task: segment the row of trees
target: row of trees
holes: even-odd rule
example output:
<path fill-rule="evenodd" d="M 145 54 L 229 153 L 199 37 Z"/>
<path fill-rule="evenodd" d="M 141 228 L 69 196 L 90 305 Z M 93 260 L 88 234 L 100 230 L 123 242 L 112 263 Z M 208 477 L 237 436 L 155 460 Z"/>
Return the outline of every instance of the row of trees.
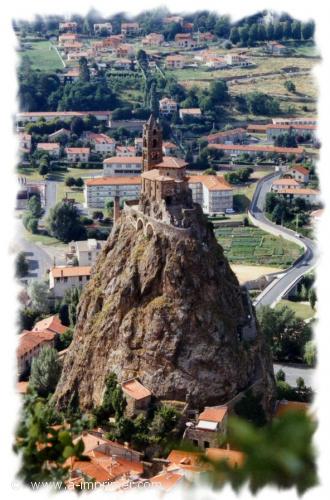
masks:
<path fill-rule="evenodd" d="M 308 224 L 311 207 L 310 203 L 301 198 L 296 198 L 292 200 L 286 200 L 281 196 L 273 192 L 271 192 L 266 194 L 265 210 L 271 220 L 277 224 L 281 224 L 293 229 L 298 229 Z"/>
<path fill-rule="evenodd" d="M 253 168 L 249 167 L 245 168 L 241 168 L 237 170 L 231 172 L 225 173 L 224 177 L 226 181 L 230 183 L 231 184 L 240 184 L 248 181 L 250 177 L 253 172 Z"/>
<path fill-rule="evenodd" d="M 287 20 L 284 22 L 280 22 L 264 24 L 260 23 L 254 23 L 250 25 L 239 26 L 233 26 L 230 31 L 229 40 L 235 45 L 239 44 L 242 46 L 252 46 L 257 42 L 276 40 L 278 41 L 287 40 L 308 40 L 313 39 L 315 27 L 313 22 L 311 21 L 303 23 L 297 20 Z"/>
<path fill-rule="evenodd" d="M 29 231 L 34 234 L 38 232 L 38 226 L 40 218 L 44 215 L 44 211 L 41 205 L 40 197 L 35 195 L 29 199 L 28 203 L 27 208 L 22 219 L 24 227 Z"/>

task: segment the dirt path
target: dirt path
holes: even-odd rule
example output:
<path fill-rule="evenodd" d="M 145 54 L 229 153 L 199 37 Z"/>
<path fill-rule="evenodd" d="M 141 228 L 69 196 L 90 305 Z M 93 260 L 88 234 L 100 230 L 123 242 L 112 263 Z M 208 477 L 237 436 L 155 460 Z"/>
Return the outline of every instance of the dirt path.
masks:
<path fill-rule="evenodd" d="M 235 264 L 237 265 L 231 265 L 232 269 L 237 276 L 241 285 L 248 281 L 256 279 L 267 274 L 274 273 L 283 271 L 282 269 L 268 266 L 259 266 L 241 265 Z"/>

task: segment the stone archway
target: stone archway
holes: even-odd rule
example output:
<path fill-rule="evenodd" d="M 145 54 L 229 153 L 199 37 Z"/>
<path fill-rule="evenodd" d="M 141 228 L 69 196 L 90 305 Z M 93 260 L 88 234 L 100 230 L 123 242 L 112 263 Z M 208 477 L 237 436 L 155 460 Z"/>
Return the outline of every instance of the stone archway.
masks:
<path fill-rule="evenodd" d="M 150 224 L 151 223 L 147 224 L 146 228 L 145 233 L 148 238 L 151 238 L 152 237 L 154 233 L 154 229 L 152 225 Z"/>

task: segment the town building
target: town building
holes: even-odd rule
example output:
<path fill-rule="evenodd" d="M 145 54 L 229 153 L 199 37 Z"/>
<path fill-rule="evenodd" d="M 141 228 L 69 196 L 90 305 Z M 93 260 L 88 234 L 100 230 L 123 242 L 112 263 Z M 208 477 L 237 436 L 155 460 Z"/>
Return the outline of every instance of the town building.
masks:
<path fill-rule="evenodd" d="M 103 155 L 106 154 L 115 154 L 116 142 L 114 139 L 103 133 L 99 133 L 87 132 L 85 136 L 89 143 L 93 145 L 94 151 Z"/>
<path fill-rule="evenodd" d="M 282 415 L 287 413 L 288 412 L 292 411 L 296 412 L 309 413 L 310 409 L 310 404 L 305 402 L 291 401 L 286 400 L 282 399 L 284 400 L 277 401 L 275 408 L 274 417 L 282 417 Z"/>
<path fill-rule="evenodd" d="M 175 35 L 175 43 L 178 47 L 183 48 L 187 48 L 189 49 L 197 47 L 198 45 L 197 41 L 193 39 L 191 34 L 187 33 L 179 33 Z"/>
<path fill-rule="evenodd" d="M 18 138 L 19 136 L 19 149 L 21 153 L 30 153 L 31 149 L 31 145 L 32 137 L 31 135 L 25 132 L 20 132 Z"/>
<path fill-rule="evenodd" d="M 71 68 L 61 75 L 59 75 L 60 80 L 65 84 L 68 83 L 73 83 L 78 81 L 80 77 L 80 70 L 77 66 L 76 68 Z"/>
<path fill-rule="evenodd" d="M 85 181 L 84 194 L 86 207 L 91 209 L 98 208 L 103 209 L 105 206 L 105 202 L 109 200 L 113 200 L 117 197 L 127 200 L 134 200 L 138 198 L 141 190 L 141 180 L 140 176 L 131 177 L 129 176 L 118 176 L 89 179 Z"/>
<path fill-rule="evenodd" d="M 113 66 L 115 69 L 128 70 L 130 69 L 132 62 L 130 59 L 122 58 L 120 58 L 115 61 L 114 60 Z"/>
<path fill-rule="evenodd" d="M 144 386 L 137 378 L 132 378 L 122 383 L 121 387 L 127 402 L 127 405 L 125 411 L 128 416 L 132 417 L 142 413 L 145 415 L 149 407 L 151 400 L 151 391 Z"/>
<path fill-rule="evenodd" d="M 64 42 L 61 48 L 61 50 L 63 50 L 65 54 L 72 53 L 70 54 L 77 53 L 81 53 L 83 48 L 83 44 L 80 42 L 75 40 L 73 41 L 68 41 Z"/>
<path fill-rule="evenodd" d="M 126 37 L 134 36 L 138 35 L 140 30 L 139 23 L 134 22 L 130 22 L 128 23 L 122 23 L 121 28 L 121 34 L 125 36 Z"/>
<path fill-rule="evenodd" d="M 163 35 L 159 33 L 151 33 L 147 35 L 142 39 L 142 45 L 147 46 L 160 46 L 163 44 L 164 40 L 164 35 Z"/>
<path fill-rule="evenodd" d="M 134 55 L 135 52 L 134 45 L 126 43 L 122 43 L 115 49 L 115 53 L 117 58 L 129 58 L 129 57 Z"/>
<path fill-rule="evenodd" d="M 279 179 L 275 179 L 272 183 L 271 187 L 271 191 L 276 192 L 280 190 L 287 189 L 297 189 L 301 187 L 301 183 L 296 180 L 292 178 L 281 178 Z"/>
<path fill-rule="evenodd" d="M 171 16 L 166 16 L 163 20 L 164 25 L 176 24 L 180 24 L 182 26 L 184 21 L 183 17 L 178 15 L 175 15 Z"/>
<path fill-rule="evenodd" d="M 226 67 L 227 65 L 227 63 L 224 57 L 218 56 L 208 56 L 204 63 L 205 66 L 209 68 L 216 69 L 221 69 Z"/>
<path fill-rule="evenodd" d="M 108 158 L 103 161 L 103 177 L 114 176 L 128 176 L 137 175 L 141 173 L 142 169 L 142 156 L 117 156 Z"/>
<path fill-rule="evenodd" d="M 149 482 L 152 486 L 157 488 L 163 492 L 167 492 L 171 491 L 177 487 L 179 488 L 183 486 L 185 482 L 185 476 L 182 474 L 171 472 L 163 471 L 150 478 Z"/>
<path fill-rule="evenodd" d="M 247 127 L 247 132 L 250 133 L 266 134 L 267 132 L 267 125 L 259 124 L 249 124 Z"/>
<path fill-rule="evenodd" d="M 70 131 L 64 128 L 62 128 L 48 135 L 48 139 L 49 141 L 53 141 L 62 137 L 67 136 L 67 137 L 70 136 Z"/>
<path fill-rule="evenodd" d="M 278 124 L 289 125 L 317 125 L 317 119 L 308 117 L 300 116 L 302 117 L 288 118 L 274 118 L 272 119 L 272 123 L 276 125 Z"/>
<path fill-rule="evenodd" d="M 194 175 L 188 177 L 189 186 L 192 191 L 193 202 L 200 204 L 205 214 L 210 214 L 224 213 L 229 209 L 233 209 L 233 190 L 229 183 L 226 182 L 222 176 L 212 175 Z"/>
<path fill-rule="evenodd" d="M 182 120 L 186 117 L 199 118 L 202 116 L 202 113 L 200 108 L 181 108 L 179 111 L 179 115 Z"/>
<path fill-rule="evenodd" d="M 175 144 L 169 141 L 164 141 L 162 144 L 162 149 L 164 156 L 168 156 L 172 155 L 176 153 L 178 149 L 178 146 Z"/>
<path fill-rule="evenodd" d="M 67 53 L 67 60 L 71 62 L 76 62 L 77 64 L 81 58 L 85 58 L 88 59 L 90 54 L 89 53 L 88 51 L 71 51 Z"/>
<path fill-rule="evenodd" d="M 217 407 L 208 407 L 200 414 L 196 425 L 187 426 L 184 435 L 184 439 L 191 441 L 194 445 L 204 449 L 211 448 L 209 447 L 215 448 L 219 447 L 219 438 L 225 436 L 227 432 L 227 428 L 228 410 L 227 406 L 221 406 Z"/>
<path fill-rule="evenodd" d="M 298 188 L 294 188 L 283 188 L 276 191 L 277 194 L 290 201 L 299 198 L 304 199 L 308 203 L 312 205 L 318 205 L 320 202 L 320 193 L 318 190 L 307 188 L 300 187 Z"/>
<path fill-rule="evenodd" d="M 52 332 L 48 331 L 44 331 L 32 332 L 27 330 L 23 330 L 23 332 L 19 335 L 18 340 L 19 345 L 16 352 L 17 358 L 17 368 L 19 376 L 24 374 L 31 368 L 32 360 L 39 355 L 41 349 L 47 346 L 53 347 L 55 339 L 56 334 Z"/>
<path fill-rule="evenodd" d="M 166 98 L 162 98 L 159 102 L 159 106 L 160 114 L 163 115 L 168 115 L 172 114 L 176 112 L 178 108 L 178 105 L 176 101 L 170 98 L 164 97 Z"/>
<path fill-rule="evenodd" d="M 244 67 L 251 66 L 251 60 L 247 57 L 241 54 L 229 53 L 224 56 L 225 62 L 226 60 L 227 65 L 231 66 L 235 66 Z"/>
<path fill-rule="evenodd" d="M 247 133 L 246 129 L 242 128 L 234 128 L 236 129 L 231 129 L 214 133 L 209 135 L 205 138 L 209 144 L 231 144 L 240 143 L 244 141 L 247 137 Z"/>
<path fill-rule="evenodd" d="M 66 332 L 66 331 L 68 327 L 62 324 L 61 320 L 60 320 L 58 315 L 52 315 L 52 316 L 45 318 L 41 320 L 36 323 L 35 324 L 32 330 L 34 332 L 50 332 L 55 334 L 56 335 L 60 335 Z"/>
<path fill-rule="evenodd" d="M 235 144 L 237 145 L 223 144 L 209 144 L 208 148 L 213 148 L 222 151 L 226 155 L 230 155 L 235 156 L 246 153 L 254 156 L 260 154 L 268 154 L 297 155 L 303 155 L 305 150 L 301 147 L 292 148 L 294 147 L 281 147 L 262 145 L 252 145 L 254 144 L 247 145 Z"/>
<path fill-rule="evenodd" d="M 266 126 L 267 136 L 267 140 L 272 140 L 280 135 L 291 133 L 298 135 L 305 136 L 308 134 L 312 137 L 314 136 L 317 128 L 316 125 L 308 124 L 270 124 Z"/>
<path fill-rule="evenodd" d="M 300 165 L 293 165 L 285 174 L 285 176 L 290 176 L 294 178 L 295 180 L 301 184 L 307 184 L 309 181 L 309 170 L 306 168 Z"/>
<path fill-rule="evenodd" d="M 68 244 L 68 251 L 66 254 L 66 261 L 68 265 L 72 264 L 75 258 L 77 259 L 79 266 L 89 266 L 94 265 L 105 244 L 105 241 L 101 241 L 94 239 L 88 239 L 81 241 L 73 241 Z"/>
<path fill-rule="evenodd" d="M 40 199 L 41 205 L 44 209 L 46 198 L 46 181 L 28 181 L 26 177 L 18 177 L 19 189 L 16 194 L 16 209 L 21 210 L 27 208 L 28 202 L 32 196 L 36 196 Z"/>
<path fill-rule="evenodd" d="M 61 144 L 49 142 L 51 143 L 38 143 L 37 146 L 37 151 L 47 153 L 50 157 L 55 158 L 59 158 L 60 154 L 60 145 Z"/>
<path fill-rule="evenodd" d="M 135 157 L 136 155 L 136 150 L 135 146 L 122 146 L 118 145 L 116 148 L 116 153 L 117 157 Z"/>
<path fill-rule="evenodd" d="M 112 26 L 111 22 L 107 22 L 103 23 L 97 23 L 93 25 L 94 34 L 96 35 L 105 34 L 111 35 L 112 33 Z"/>
<path fill-rule="evenodd" d="M 75 288 L 82 288 L 89 281 L 91 273 L 91 266 L 58 266 L 52 268 L 49 273 L 49 288 L 54 298 L 63 298 L 66 291 Z"/>
<path fill-rule="evenodd" d="M 134 139 L 134 144 L 136 151 L 136 153 L 142 153 L 143 140 L 142 137 L 139 137 Z"/>
<path fill-rule="evenodd" d="M 286 55 L 288 51 L 287 47 L 286 47 L 282 44 L 276 41 L 270 41 L 266 43 L 266 47 L 267 51 L 273 55 L 282 56 L 282 55 Z"/>
<path fill-rule="evenodd" d="M 68 147 L 64 149 L 66 154 L 68 162 L 88 162 L 90 153 L 90 148 L 86 147 Z"/>
<path fill-rule="evenodd" d="M 165 67 L 168 69 L 181 69 L 185 66 L 186 62 L 186 58 L 184 56 L 180 55 L 170 55 L 165 58 Z"/>
<path fill-rule="evenodd" d="M 63 47 L 65 43 L 70 42 L 76 41 L 79 39 L 79 35 L 75 33 L 67 33 L 60 35 L 58 38 L 58 43 L 59 47 Z"/>
<path fill-rule="evenodd" d="M 76 22 L 69 21 L 71 22 L 60 22 L 59 25 L 59 32 L 71 32 L 73 33 L 77 31 L 77 28 L 78 26 Z"/>

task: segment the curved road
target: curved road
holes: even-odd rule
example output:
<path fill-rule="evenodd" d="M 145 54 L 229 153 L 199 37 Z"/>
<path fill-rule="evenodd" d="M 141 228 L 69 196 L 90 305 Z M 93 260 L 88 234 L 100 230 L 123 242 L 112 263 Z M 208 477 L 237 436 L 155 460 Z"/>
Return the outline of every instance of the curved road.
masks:
<path fill-rule="evenodd" d="M 313 269 L 316 263 L 316 247 L 314 242 L 308 238 L 304 237 L 299 238 L 295 236 L 295 232 L 282 226 L 277 225 L 269 221 L 263 212 L 266 196 L 270 189 L 273 180 L 281 174 L 276 172 L 269 175 L 260 180 L 257 186 L 250 206 L 249 213 L 255 225 L 260 225 L 264 230 L 274 234 L 275 233 L 284 238 L 295 242 L 300 246 L 304 245 L 305 249 L 304 253 L 293 265 L 278 276 L 255 300 L 255 306 L 267 305 L 272 306 L 288 291 L 301 276 Z"/>
<path fill-rule="evenodd" d="M 270 284 L 256 299 L 254 303 L 256 308 L 265 305 L 274 306 L 301 276 L 305 274 L 314 268 L 317 259 L 315 242 L 307 238 L 297 238 L 294 231 L 270 222 L 265 216 L 263 211 L 267 192 L 269 192 L 271 187 L 272 181 L 281 174 L 276 172 L 266 176 L 259 181 L 254 194 L 249 210 L 249 214 L 254 224 L 262 226 L 262 229 L 273 234 L 276 233 L 281 236 L 295 242 L 301 246 L 304 245 L 304 254 L 289 268 L 279 275 Z M 304 366 L 276 364 L 273 365 L 275 374 L 280 368 L 286 373 L 286 379 L 289 384 L 294 386 L 298 377 L 302 377 L 307 386 L 314 388 L 314 378 L 315 370 Z"/>

